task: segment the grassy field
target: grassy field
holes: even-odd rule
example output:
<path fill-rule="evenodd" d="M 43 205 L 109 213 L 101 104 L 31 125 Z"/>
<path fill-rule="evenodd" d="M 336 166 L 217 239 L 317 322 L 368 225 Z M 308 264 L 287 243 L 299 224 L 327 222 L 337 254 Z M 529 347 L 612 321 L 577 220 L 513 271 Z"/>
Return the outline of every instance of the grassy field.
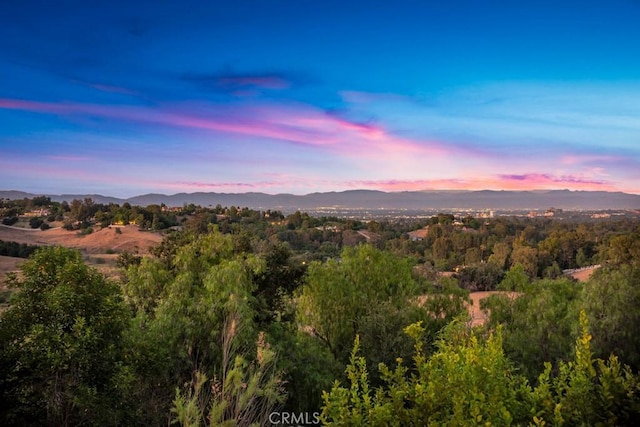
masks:
<path fill-rule="evenodd" d="M 107 276 L 112 277 L 117 274 L 116 261 L 119 253 L 125 251 L 147 254 L 150 248 L 160 243 L 163 237 L 159 234 L 154 232 L 141 231 L 138 226 L 128 226 L 120 227 L 117 233 L 115 227 L 99 229 L 89 234 L 82 235 L 77 231 L 70 231 L 59 228 L 53 228 L 45 231 L 22 227 L 11 227 L 0 225 L 0 240 L 35 245 L 57 245 L 77 249 L 82 253 L 84 260 Z M 6 288 L 6 273 L 16 271 L 19 265 L 25 259 L 4 256 L 0 256 L 0 300 L 7 298 L 8 292 Z"/>

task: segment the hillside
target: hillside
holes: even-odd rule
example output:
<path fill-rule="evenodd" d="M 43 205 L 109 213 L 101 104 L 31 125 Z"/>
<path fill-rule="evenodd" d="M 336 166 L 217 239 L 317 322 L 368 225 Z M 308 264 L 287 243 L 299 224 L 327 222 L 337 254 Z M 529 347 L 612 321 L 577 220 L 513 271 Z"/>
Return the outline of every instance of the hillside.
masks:
<path fill-rule="evenodd" d="M 37 245 L 56 245 L 78 249 L 88 254 L 96 254 L 114 251 L 119 252 L 123 251 L 147 253 L 149 248 L 159 243 L 163 239 L 159 233 L 141 231 L 137 226 L 120 227 L 120 233 L 116 233 L 115 228 L 102 228 L 90 234 L 82 235 L 75 231 L 68 231 L 61 228 L 53 228 L 45 231 L 28 229 L 22 229 L 0 225 L 0 240 Z"/>

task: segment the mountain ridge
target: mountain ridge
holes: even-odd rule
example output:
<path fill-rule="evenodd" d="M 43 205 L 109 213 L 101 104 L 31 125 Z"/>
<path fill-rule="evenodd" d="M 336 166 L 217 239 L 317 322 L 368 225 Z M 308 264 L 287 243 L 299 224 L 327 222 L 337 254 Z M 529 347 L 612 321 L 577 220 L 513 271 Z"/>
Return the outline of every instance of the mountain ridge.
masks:
<path fill-rule="evenodd" d="M 158 193 L 147 193 L 128 198 L 122 198 L 93 194 L 39 194 L 14 190 L 0 191 L 0 198 L 19 199 L 45 195 L 58 202 L 89 197 L 98 203 L 126 203 L 143 206 L 163 203 L 168 206 L 181 206 L 192 203 L 203 206 L 237 206 L 258 209 L 299 210 L 325 208 L 354 209 L 402 209 L 421 210 L 444 209 L 465 209 L 540 210 L 552 207 L 568 210 L 640 209 L 640 195 L 620 192 L 573 190 L 528 190 L 522 191 L 500 190 L 437 190 L 390 192 L 360 189 L 354 190 L 309 193 L 305 195 L 297 195 L 285 193 L 271 194 L 258 192 L 242 193 L 220 193 L 212 192 L 176 193 L 170 195 Z"/>

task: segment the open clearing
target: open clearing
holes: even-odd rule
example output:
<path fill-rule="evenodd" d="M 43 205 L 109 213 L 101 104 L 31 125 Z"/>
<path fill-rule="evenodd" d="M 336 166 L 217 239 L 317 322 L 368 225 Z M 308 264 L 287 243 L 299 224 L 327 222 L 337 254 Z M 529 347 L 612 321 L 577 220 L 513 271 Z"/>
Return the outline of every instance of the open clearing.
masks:
<path fill-rule="evenodd" d="M 480 291 L 476 292 L 472 292 L 468 295 L 472 303 L 466 305 L 471 318 L 471 326 L 482 326 L 486 321 L 488 316 L 480 309 L 480 302 L 484 299 L 492 295 L 505 295 L 511 298 L 515 298 L 520 294 L 516 292 L 496 291 Z M 417 298 L 418 304 L 423 304 L 425 300 L 430 295 L 422 295 Z"/>
<path fill-rule="evenodd" d="M 134 225 L 117 227 L 120 231 L 116 233 L 116 227 L 103 228 L 86 235 L 82 235 L 77 231 L 70 231 L 59 228 L 45 230 L 10 227 L 0 225 L 0 240 L 36 245 L 54 245 L 78 249 L 83 255 L 85 262 L 109 277 L 113 277 L 117 275 L 116 261 L 119 253 L 126 251 L 134 253 L 145 254 L 149 253 L 150 248 L 160 243 L 163 237 L 159 233 L 143 231 Z M 0 261 L 0 287 L 4 287 L 6 273 L 17 270 L 19 265 L 25 259 L 1 256 Z"/>
<path fill-rule="evenodd" d="M 573 273 L 569 274 L 569 276 L 581 282 L 584 282 L 590 279 L 591 275 L 599 268 L 600 268 L 600 265 L 593 265 L 595 266 L 591 266 L 580 269 L 575 270 Z"/>
<path fill-rule="evenodd" d="M 468 308 L 471 318 L 471 322 L 472 326 L 480 326 L 484 324 L 487 319 L 487 315 L 481 310 L 480 305 L 480 301 L 492 295 L 505 295 L 511 298 L 516 298 L 519 294 L 515 292 L 495 291 L 481 291 L 469 293 L 469 296 L 474 304 L 469 305 Z"/>
<path fill-rule="evenodd" d="M 121 252 L 126 251 L 144 254 L 148 253 L 150 248 L 160 243 L 163 238 L 159 233 L 142 231 L 136 226 L 130 226 L 118 227 L 120 233 L 116 233 L 116 227 L 108 228 L 103 228 L 86 235 L 81 235 L 76 231 L 70 231 L 58 228 L 42 231 L 38 229 L 22 229 L 4 226 L 0 226 L 0 240 L 37 245 L 56 245 L 78 249 L 87 254 L 103 254 L 109 251 Z"/>

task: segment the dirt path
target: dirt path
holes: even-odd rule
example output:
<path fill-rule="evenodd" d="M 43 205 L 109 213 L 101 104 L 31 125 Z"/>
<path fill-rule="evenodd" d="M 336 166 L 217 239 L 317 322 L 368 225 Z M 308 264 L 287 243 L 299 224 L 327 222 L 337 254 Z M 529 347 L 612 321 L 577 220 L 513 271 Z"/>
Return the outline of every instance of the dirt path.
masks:
<path fill-rule="evenodd" d="M 469 314 L 470 312 L 471 318 L 472 326 L 480 326 L 484 324 L 487 320 L 487 316 L 480 308 L 482 300 L 492 295 L 506 295 L 512 298 L 516 298 L 519 294 L 515 292 L 495 291 L 481 291 L 479 292 L 473 292 L 469 295 L 473 303 L 473 304 L 468 306 Z"/>

